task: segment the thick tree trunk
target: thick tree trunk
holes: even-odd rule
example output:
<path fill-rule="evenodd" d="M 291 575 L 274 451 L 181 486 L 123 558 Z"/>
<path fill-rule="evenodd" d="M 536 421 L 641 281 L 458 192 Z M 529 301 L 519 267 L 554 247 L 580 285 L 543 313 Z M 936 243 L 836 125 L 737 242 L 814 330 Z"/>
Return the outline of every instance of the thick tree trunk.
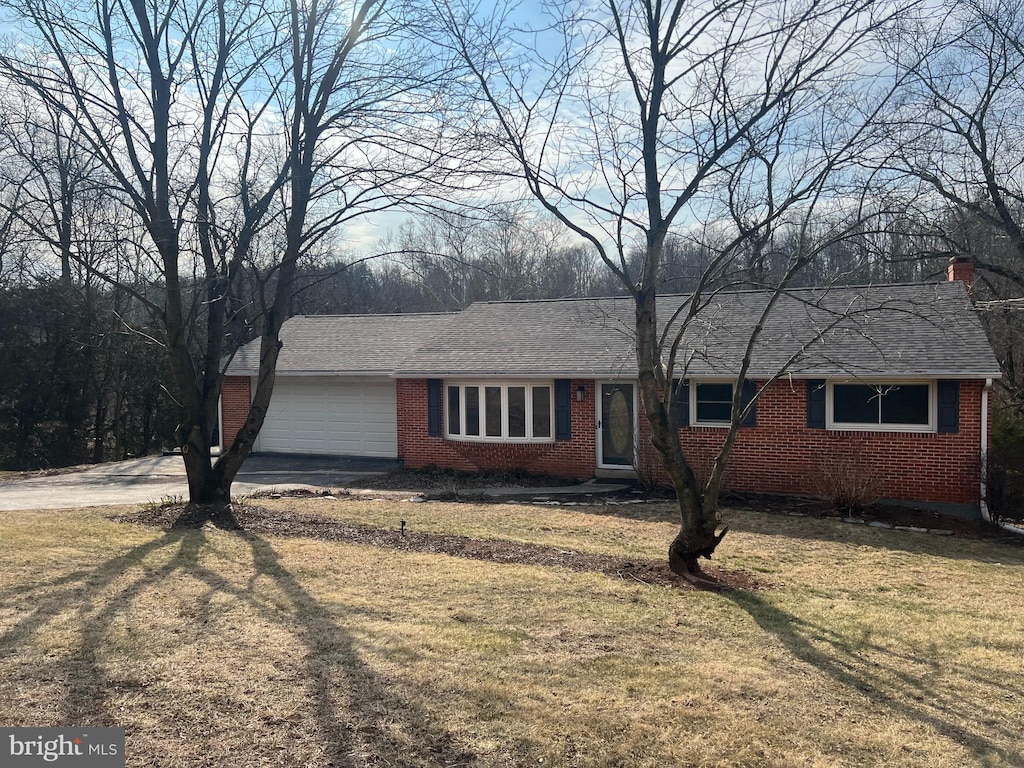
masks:
<path fill-rule="evenodd" d="M 673 482 L 680 514 L 680 528 L 669 547 L 668 556 L 670 568 L 675 573 L 686 578 L 699 577 L 702 573 L 699 563 L 700 558 L 710 558 L 727 531 L 717 532 L 720 521 L 716 506 L 706 504 L 706 500 L 682 454 L 676 437 L 676 452 L 669 450 L 668 455 L 662 454 L 663 464 Z"/>
<path fill-rule="evenodd" d="M 723 530 L 716 534 L 717 520 L 714 524 L 702 526 L 695 530 L 691 530 L 686 526 L 682 526 L 669 546 L 668 557 L 670 568 L 673 572 L 685 578 L 699 577 L 702 573 L 699 563 L 699 558 L 710 558 L 727 531 Z"/>
<path fill-rule="evenodd" d="M 198 426 L 193 426 L 183 442 L 182 449 L 189 488 L 189 505 L 208 507 L 207 517 L 212 517 L 231 502 L 231 488 L 233 477 L 227 478 L 219 467 L 211 462 L 211 455 L 209 441 Z"/>
<path fill-rule="evenodd" d="M 658 337 L 656 315 L 656 295 L 653 289 L 642 288 L 636 292 L 636 332 L 639 388 L 646 417 L 651 428 L 652 444 L 658 452 L 676 493 L 680 515 L 680 528 L 669 548 L 669 564 L 674 573 L 689 579 L 700 578 L 699 558 L 710 558 L 726 532 L 716 533 L 720 521 L 714 499 L 706 499 L 703 490 L 683 453 L 671 405 L 675 396 L 673 381 L 668 380 L 660 367 L 661 353 Z"/>
<path fill-rule="evenodd" d="M 97 464 L 103 462 L 105 445 L 104 443 L 105 433 L 106 405 L 106 397 L 105 386 L 101 386 L 99 393 L 95 396 L 95 415 L 93 427 L 93 439 L 92 462 Z"/>

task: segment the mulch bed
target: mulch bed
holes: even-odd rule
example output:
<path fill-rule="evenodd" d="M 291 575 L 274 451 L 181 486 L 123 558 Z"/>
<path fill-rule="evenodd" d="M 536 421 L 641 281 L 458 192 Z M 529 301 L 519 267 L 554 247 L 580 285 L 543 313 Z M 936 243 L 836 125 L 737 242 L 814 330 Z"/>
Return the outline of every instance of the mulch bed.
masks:
<path fill-rule="evenodd" d="M 576 572 L 593 572 L 635 583 L 684 589 L 741 590 L 769 590 L 773 585 L 744 571 L 707 566 L 703 570 L 708 583 L 698 586 L 677 576 L 668 567 L 667 562 L 651 560 L 634 560 L 539 545 L 438 534 L 393 530 L 342 522 L 314 515 L 270 510 L 263 507 L 234 503 L 228 513 L 208 521 L 219 527 L 244 531 L 251 534 L 307 538 L 367 545 L 401 551 L 439 554 L 498 563 L 557 567 Z M 201 527 L 208 519 L 203 509 L 191 508 L 185 504 L 166 504 L 146 508 L 137 512 L 112 517 L 114 521 L 154 526 L 166 529 L 183 529 Z"/>
<path fill-rule="evenodd" d="M 957 535 L 999 540 L 1019 544 L 1024 543 L 1020 536 L 1009 534 L 995 526 L 980 519 L 971 519 L 942 514 L 933 510 L 879 503 L 867 506 L 854 514 L 853 518 L 866 523 L 875 522 L 911 528 L 950 531 Z M 788 515 L 797 514 L 818 518 L 835 517 L 847 519 L 846 515 L 839 514 L 824 500 L 807 497 L 783 496 L 748 493 L 728 493 L 722 496 L 722 506 L 746 509 L 774 514 Z"/>
<path fill-rule="evenodd" d="M 360 478 L 356 484 L 359 488 L 376 490 L 415 489 L 455 494 L 483 490 L 496 487 L 552 487 L 578 485 L 578 479 L 510 470 L 499 472 L 471 472 L 434 467 L 421 469 L 400 469 L 374 476 Z"/>
<path fill-rule="evenodd" d="M 550 486 L 576 485 L 578 481 L 522 472 L 474 473 L 445 469 L 433 468 L 416 470 L 402 469 L 370 478 L 361 478 L 347 490 L 364 489 L 386 492 L 400 489 L 419 493 L 433 500 L 495 503 L 496 498 L 484 492 L 498 486 L 534 489 L 528 494 L 504 494 L 499 498 L 504 501 L 532 501 L 535 489 Z M 951 531 L 956 535 L 1007 541 L 1024 545 L 1024 540 L 979 519 L 968 519 L 939 513 L 933 510 L 885 504 L 871 504 L 851 515 L 863 523 L 876 522 L 919 529 Z M 817 518 L 848 518 L 849 514 L 840 514 L 824 499 L 809 497 L 769 494 L 726 492 L 721 499 L 722 506 L 783 515 L 797 514 Z M 671 502 L 675 500 L 670 488 L 645 488 L 625 482 L 628 490 L 597 495 L 588 493 L 571 494 L 559 493 L 550 497 L 562 503 L 613 504 L 624 499 Z"/>

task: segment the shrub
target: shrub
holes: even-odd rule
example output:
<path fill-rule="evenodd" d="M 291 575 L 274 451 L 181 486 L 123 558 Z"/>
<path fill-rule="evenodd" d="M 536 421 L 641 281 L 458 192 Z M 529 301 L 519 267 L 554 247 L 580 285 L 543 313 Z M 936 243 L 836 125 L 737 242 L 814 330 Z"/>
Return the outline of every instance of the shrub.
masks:
<path fill-rule="evenodd" d="M 879 499 L 881 487 L 879 481 L 864 465 L 860 458 L 859 450 L 843 455 L 833 456 L 818 462 L 814 493 L 827 501 L 835 512 L 845 516 L 857 516 Z"/>

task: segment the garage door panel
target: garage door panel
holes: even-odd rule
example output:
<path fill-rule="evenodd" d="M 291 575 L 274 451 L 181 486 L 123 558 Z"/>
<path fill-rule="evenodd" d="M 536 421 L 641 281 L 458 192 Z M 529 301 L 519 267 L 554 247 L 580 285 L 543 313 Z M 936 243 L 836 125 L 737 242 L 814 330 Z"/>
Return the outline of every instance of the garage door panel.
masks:
<path fill-rule="evenodd" d="M 259 442 L 259 449 L 265 451 L 397 457 L 397 413 L 394 381 L 345 380 L 316 378 L 294 379 L 279 376 Z"/>
<path fill-rule="evenodd" d="M 369 456 L 374 455 L 373 449 L 369 447 L 366 443 L 357 441 L 330 441 L 328 444 L 328 453 L 340 455 L 365 455 Z"/>

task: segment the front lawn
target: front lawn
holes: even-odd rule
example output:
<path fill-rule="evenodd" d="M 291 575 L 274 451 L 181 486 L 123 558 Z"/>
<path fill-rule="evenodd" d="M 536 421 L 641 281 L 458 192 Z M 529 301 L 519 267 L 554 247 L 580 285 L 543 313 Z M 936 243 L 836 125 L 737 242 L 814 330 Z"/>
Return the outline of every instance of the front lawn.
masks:
<path fill-rule="evenodd" d="M 745 571 L 764 589 L 715 593 L 648 584 L 632 576 L 482 560 L 313 538 L 204 529 L 168 531 L 109 519 L 132 509 L 0 513 L 0 723 L 7 725 L 122 725 L 128 729 L 128 766 L 670 766 L 1023 765 L 1024 752 L 1024 547 L 749 512 L 726 513 L 731 529 L 715 562 L 726 571 Z M 395 530 L 404 519 L 408 532 L 489 539 L 631 560 L 662 559 L 674 528 L 666 505 L 583 507 L 283 498 L 258 501 L 270 509 Z"/>

